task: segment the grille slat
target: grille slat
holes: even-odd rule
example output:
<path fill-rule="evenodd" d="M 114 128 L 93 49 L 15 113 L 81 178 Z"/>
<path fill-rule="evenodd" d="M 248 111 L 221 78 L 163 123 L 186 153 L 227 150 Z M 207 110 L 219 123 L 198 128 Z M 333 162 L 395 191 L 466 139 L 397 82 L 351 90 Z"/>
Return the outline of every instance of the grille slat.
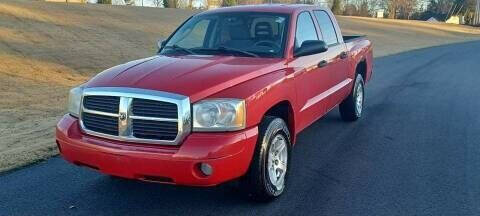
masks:
<path fill-rule="evenodd" d="M 166 126 L 162 127 L 156 126 L 150 126 L 140 125 L 136 125 L 136 128 L 144 130 L 163 130 L 170 131 L 175 130 L 178 128 L 175 126 Z"/>
<path fill-rule="evenodd" d="M 85 104 L 88 110 L 89 109 L 101 111 L 108 111 L 110 112 L 115 110 L 112 110 L 112 108 L 113 106 L 105 104 L 96 104 L 89 102 L 91 103 L 85 103 Z M 118 106 L 117 104 L 116 106 Z"/>
<path fill-rule="evenodd" d="M 162 133 L 169 134 L 177 134 L 177 132 L 172 130 L 153 129 L 146 129 L 138 128 L 138 127 L 135 129 L 135 133 L 154 133 L 158 134 L 160 133 L 164 134 Z"/>

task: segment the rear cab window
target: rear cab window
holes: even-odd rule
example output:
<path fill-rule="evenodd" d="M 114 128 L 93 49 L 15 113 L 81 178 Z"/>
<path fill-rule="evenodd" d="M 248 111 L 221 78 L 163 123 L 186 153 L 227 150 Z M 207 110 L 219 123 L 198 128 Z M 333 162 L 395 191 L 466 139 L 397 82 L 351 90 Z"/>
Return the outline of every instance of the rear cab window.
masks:
<path fill-rule="evenodd" d="M 339 43 L 335 29 L 335 28 L 332 21 L 330 17 L 325 11 L 320 10 L 316 10 L 314 11 L 315 17 L 320 27 L 320 31 L 322 32 L 324 42 L 328 45 L 331 46 L 335 45 Z"/>

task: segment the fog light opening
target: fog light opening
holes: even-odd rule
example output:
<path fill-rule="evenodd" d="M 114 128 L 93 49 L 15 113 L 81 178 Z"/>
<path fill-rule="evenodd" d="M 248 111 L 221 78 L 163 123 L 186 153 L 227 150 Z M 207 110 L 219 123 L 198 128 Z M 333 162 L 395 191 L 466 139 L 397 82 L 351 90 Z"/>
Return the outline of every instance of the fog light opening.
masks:
<path fill-rule="evenodd" d="M 213 171 L 213 169 L 211 165 L 207 163 L 200 163 L 200 170 L 202 173 L 203 174 L 206 176 L 208 176 L 212 175 Z"/>

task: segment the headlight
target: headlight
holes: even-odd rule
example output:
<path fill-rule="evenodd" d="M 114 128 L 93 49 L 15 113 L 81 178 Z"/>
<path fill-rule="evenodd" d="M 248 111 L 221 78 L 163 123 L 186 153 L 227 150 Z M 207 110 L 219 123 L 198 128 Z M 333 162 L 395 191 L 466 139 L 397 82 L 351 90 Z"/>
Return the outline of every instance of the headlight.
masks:
<path fill-rule="evenodd" d="M 210 99 L 206 100 L 200 101 L 193 105 L 193 131 L 231 131 L 240 130 L 245 128 L 245 117 L 246 113 L 245 108 L 245 101 L 238 99 Z"/>
<path fill-rule="evenodd" d="M 80 110 L 80 106 L 83 90 L 83 85 L 80 85 L 70 90 L 69 94 L 68 107 L 68 112 L 73 116 L 78 117 L 79 115 Z"/>

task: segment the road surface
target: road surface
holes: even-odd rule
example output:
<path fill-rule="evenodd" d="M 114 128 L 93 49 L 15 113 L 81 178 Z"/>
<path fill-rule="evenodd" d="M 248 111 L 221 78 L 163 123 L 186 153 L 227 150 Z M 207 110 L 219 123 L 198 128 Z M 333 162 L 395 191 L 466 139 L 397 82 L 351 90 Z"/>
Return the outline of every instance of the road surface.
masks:
<path fill-rule="evenodd" d="M 58 157 L 45 162 L 0 176 L 0 215 L 228 215 L 480 215 L 480 42 L 468 42 L 423 49 L 375 59 L 374 77 L 367 89 L 365 116 L 361 121 L 353 123 L 342 122 L 336 109 L 301 133 L 297 144 L 293 151 L 293 161 L 287 192 L 277 201 L 269 203 L 254 203 L 239 195 L 233 187 L 199 188 L 178 187 L 109 178 L 94 171 L 68 164 Z"/>

